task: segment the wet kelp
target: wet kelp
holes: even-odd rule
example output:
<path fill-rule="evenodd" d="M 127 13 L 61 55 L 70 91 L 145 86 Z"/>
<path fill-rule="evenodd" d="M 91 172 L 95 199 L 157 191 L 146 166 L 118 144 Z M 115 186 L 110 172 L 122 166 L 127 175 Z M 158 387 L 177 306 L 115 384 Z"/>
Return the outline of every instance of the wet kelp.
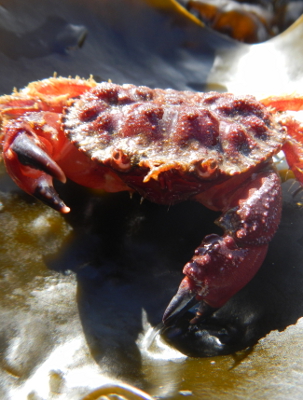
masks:
<path fill-rule="evenodd" d="M 167 335 L 171 348 L 152 329 L 160 322 L 163 311 L 182 277 L 181 268 L 205 234 L 216 231 L 213 222 L 217 215 L 202 208 L 199 204 L 185 203 L 169 208 L 147 203 L 123 193 L 114 195 L 91 192 L 70 183 L 59 188 L 73 212 L 66 217 L 56 214 L 19 191 L 3 171 L 1 177 L 1 357 L 1 376 L 0 393 L 2 399 L 32 398 L 80 399 L 86 396 L 99 396 L 98 388 L 104 384 L 126 381 L 143 389 L 151 395 L 172 399 L 180 399 L 187 395 L 194 399 L 212 399 L 247 398 L 270 399 L 277 393 L 299 399 L 302 395 L 302 385 L 298 377 L 302 373 L 300 323 L 293 325 L 302 315 L 302 223 L 301 194 L 292 195 L 297 187 L 291 180 L 284 184 L 284 207 L 281 227 L 272 244 L 265 264 L 253 281 L 218 313 L 211 322 L 223 328 L 219 343 L 206 326 L 189 330 L 186 326 Z M 110 79 L 116 83 L 133 83 L 165 88 L 203 90 L 213 88 L 261 95 L 302 89 L 302 19 L 285 33 L 259 45 L 244 45 L 204 28 L 202 23 L 174 1 L 105 0 L 95 1 L 7 1 L 2 2 L 0 10 L 0 87 L 1 93 L 10 93 L 14 87 L 21 88 L 31 81 L 54 75 L 89 77 L 91 73 L 97 81 Z M 236 346 L 244 349 L 275 329 L 263 339 L 253 348 L 227 356 L 215 356 L 235 349 L 223 338 L 235 328 L 239 334 Z M 211 358 L 186 357 L 185 353 L 194 356 L 207 355 Z"/>

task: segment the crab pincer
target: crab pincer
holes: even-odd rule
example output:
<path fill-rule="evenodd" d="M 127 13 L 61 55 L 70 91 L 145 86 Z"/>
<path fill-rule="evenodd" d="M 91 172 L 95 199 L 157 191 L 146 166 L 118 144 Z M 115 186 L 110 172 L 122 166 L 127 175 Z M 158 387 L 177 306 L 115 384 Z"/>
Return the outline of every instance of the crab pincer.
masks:
<path fill-rule="evenodd" d="M 61 87 L 64 91 L 57 91 L 55 78 L 46 82 L 34 82 L 21 92 L 8 96 L 3 96 L 0 102 L 3 149 L 3 157 L 7 170 L 18 186 L 28 193 L 34 196 L 56 210 L 67 214 L 70 210 L 60 198 L 53 186 L 53 179 L 66 183 L 66 176 L 62 169 L 57 162 L 62 156 L 62 150 L 66 151 L 70 145 L 60 127 L 60 114 L 72 95 L 78 95 L 84 90 L 90 87 L 88 82 L 79 81 L 61 80 Z"/>
<path fill-rule="evenodd" d="M 22 130 L 17 133 L 12 142 L 11 146 L 7 146 L 4 159 L 8 169 L 14 176 L 16 181 L 27 193 L 31 194 L 53 208 L 63 213 L 69 212 L 70 210 L 59 197 L 53 186 L 52 180 L 54 178 L 64 183 L 67 181 L 64 173 L 57 163 L 48 155 L 48 153 L 36 144 L 34 138 L 27 133 L 26 130 Z"/>
<path fill-rule="evenodd" d="M 15 181 L 23 190 L 41 200 L 45 203 L 58 211 L 65 213 L 69 212 L 69 209 L 59 197 L 53 186 L 53 178 L 65 183 L 66 177 L 63 171 L 50 155 L 52 148 L 51 142 L 45 137 L 42 139 L 38 137 L 33 128 L 37 130 L 38 122 L 37 120 L 35 126 L 24 121 L 17 120 L 8 128 L 6 135 L 6 139 L 3 148 L 4 161 L 7 169 Z M 43 124 L 46 122 L 43 117 Z"/>
<path fill-rule="evenodd" d="M 223 306 L 229 299 L 249 282 L 258 271 L 266 255 L 269 243 L 278 227 L 281 215 L 281 189 L 280 180 L 276 172 L 270 166 L 260 172 L 254 174 L 239 188 L 235 190 L 229 201 L 229 206 L 224 209 L 222 215 L 216 223 L 224 229 L 223 237 L 214 234 L 206 236 L 201 245 L 197 248 L 193 257 L 184 267 L 183 272 L 186 276 L 181 283 L 178 291 L 164 313 L 163 321 L 166 326 L 171 324 L 196 303 L 200 303 L 197 312 L 197 316 L 202 317 Z"/>

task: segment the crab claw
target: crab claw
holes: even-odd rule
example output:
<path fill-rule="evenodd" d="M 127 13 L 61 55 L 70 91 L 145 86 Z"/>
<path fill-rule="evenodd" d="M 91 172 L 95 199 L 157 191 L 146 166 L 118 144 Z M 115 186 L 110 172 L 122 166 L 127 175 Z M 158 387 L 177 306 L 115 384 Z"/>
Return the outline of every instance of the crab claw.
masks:
<path fill-rule="evenodd" d="M 200 303 L 192 323 L 203 317 L 212 310 L 220 308 L 252 279 L 262 264 L 266 255 L 269 243 L 277 229 L 280 220 L 281 210 L 281 187 L 279 178 L 273 168 L 269 167 L 252 176 L 246 183 L 238 188 L 233 194 L 234 198 L 216 223 L 225 231 L 222 236 L 215 234 L 207 235 L 195 252 L 193 257 L 184 267 L 183 272 L 186 276 L 183 280 L 176 295 L 172 300 L 165 312 L 163 319 L 164 324 L 169 324 L 178 318 L 194 305 L 194 301 Z"/>
<path fill-rule="evenodd" d="M 10 149 L 16 153 L 21 164 L 40 170 L 64 183 L 66 182 L 66 178 L 64 173 L 57 163 L 51 159 L 49 155 L 38 146 L 34 142 L 26 133 L 20 133 L 15 139 Z"/>
<path fill-rule="evenodd" d="M 54 189 L 52 180 L 54 178 L 64 183 L 66 180 L 65 174 L 56 162 L 40 147 L 35 143 L 34 139 L 25 132 L 21 132 L 14 137 L 12 141 L 5 144 L 4 149 L 4 159 L 7 169 L 14 180 L 23 190 L 37 198 L 56 210 L 67 214 L 70 210 L 60 198 Z"/>
<path fill-rule="evenodd" d="M 197 295 L 198 289 L 193 280 L 186 276 L 182 281 L 176 294 L 171 300 L 164 313 L 162 320 L 163 324 L 167 327 L 172 325 L 178 320 L 189 310 L 198 304 L 198 308 L 195 310 L 196 316 L 189 323 L 195 323 L 199 319 L 207 316 L 213 313 L 217 309 L 210 306 L 206 303 Z"/>
<path fill-rule="evenodd" d="M 164 314 L 163 321 L 165 325 L 170 324 L 180 318 L 183 314 L 197 303 L 199 304 L 194 321 L 208 315 L 216 309 L 220 308 L 236 293 L 249 282 L 258 270 L 264 259 L 267 251 L 268 245 L 249 247 L 239 247 L 234 238 L 228 235 L 221 236 L 214 234 L 205 237 L 200 247 L 196 249 L 194 257 L 184 267 L 183 271 L 186 276 L 181 283 L 177 293 L 171 301 Z"/>

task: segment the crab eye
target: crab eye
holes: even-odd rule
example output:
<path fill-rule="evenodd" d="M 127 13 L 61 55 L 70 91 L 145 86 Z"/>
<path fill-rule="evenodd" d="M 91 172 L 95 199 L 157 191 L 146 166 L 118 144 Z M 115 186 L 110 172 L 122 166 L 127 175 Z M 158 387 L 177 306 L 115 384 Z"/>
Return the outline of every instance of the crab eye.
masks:
<path fill-rule="evenodd" d="M 196 171 L 199 177 L 204 178 L 202 179 L 212 178 L 216 177 L 217 174 L 216 173 L 218 169 L 218 165 L 217 160 L 209 158 L 211 159 L 208 159 L 204 160 L 196 165 Z"/>
<path fill-rule="evenodd" d="M 125 172 L 129 170 L 131 166 L 131 163 L 129 157 L 125 154 L 124 154 L 122 150 L 118 149 L 114 149 L 112 153 L 111 164 L 114 168 Z"/>

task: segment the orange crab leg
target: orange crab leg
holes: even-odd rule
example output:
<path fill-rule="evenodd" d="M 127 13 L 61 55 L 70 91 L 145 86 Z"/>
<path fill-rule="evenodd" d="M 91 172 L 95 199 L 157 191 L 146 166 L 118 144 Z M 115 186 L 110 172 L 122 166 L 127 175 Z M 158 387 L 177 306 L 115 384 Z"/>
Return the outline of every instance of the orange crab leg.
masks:
<path fill-rule="evenodd" d="M 288 164 L 290 168 L 293 172 L 297 180 L 303 185 L 303 124 L 295 120 L 291 119 L 288 119 L 281 123 L 286 127 L 288 132 L 289 138 L 283 146 L 282 151 L 283 149 Z"/>
<path fill-rule="evenodd" d="M 265 99 L 260 100 L 261 103 L 267 107 L 271 107 L 275 109 L 277 111 L 298 111 L 303 110 L 303 96 L 295 95 L 286 95 L 284 96 L 271 96 Z"/>
<path fill-rule="evenodd" d="M 283 146 L 282 150 L 284 151 L 287 162 L 290 168 L 293 172 L 297 180 L 303 185 L 303 123 L 289 116 L 281 114 L 280 123 L 287 129 L 288 137 L 289 137 Z M 270 107 L 279 112 L 288 111 L 303 111 L 303 96 L 295 95 L 288 95 L 286 96 L 272 96 L 262 100 L 261 101 L 265 106 Z"/>

